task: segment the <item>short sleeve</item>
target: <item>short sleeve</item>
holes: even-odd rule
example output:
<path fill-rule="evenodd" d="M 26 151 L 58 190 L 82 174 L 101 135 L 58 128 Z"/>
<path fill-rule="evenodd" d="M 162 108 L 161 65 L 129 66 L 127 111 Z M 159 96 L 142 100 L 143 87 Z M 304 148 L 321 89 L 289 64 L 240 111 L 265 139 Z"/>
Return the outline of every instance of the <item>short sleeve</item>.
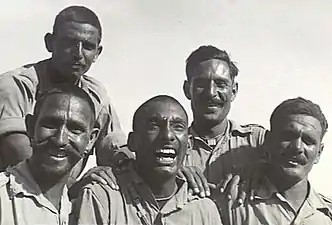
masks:
<path fill-rule="evenodd" d="M 34 99 L 34 93 L 33 86 L 31 82 L 27 79 L 20 79 L 20 77 L 12 76 L 8 74 L 0 75 L 0 135 L 12 132 L 25 132 L 26 130 L 25 122 L 24 117 L 29 113 L 31 113 L 33 105 Z"/>

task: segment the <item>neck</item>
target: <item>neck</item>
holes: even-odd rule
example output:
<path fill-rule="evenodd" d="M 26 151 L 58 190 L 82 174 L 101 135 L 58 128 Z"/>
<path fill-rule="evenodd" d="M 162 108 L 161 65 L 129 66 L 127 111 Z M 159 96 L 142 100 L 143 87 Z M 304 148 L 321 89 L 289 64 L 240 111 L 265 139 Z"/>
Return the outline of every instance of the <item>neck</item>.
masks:
<path fill-rule="evenodd" d="M 68 175 L 66 175 L 60 178 L 51 176 L 40 169 L 35 167 L 31 160 L 29 160 L 28 163 L 31 173 L 43 194 L 49 201 L 53 203 L 53 204 L 58 210 L 60 207 L 60 203 L 63 192 L 63 189 L 66 184 L 67 178 L 68 180 Z"/>
<path fill-rule="evenodd" d="M 50 74 L 50 79 L 55 83 L 70 83 L 74 84 L 78 82 L 79 77 L 72 75 L 73 76 L 65 75 L 61 74 L 56 68 L 53 64 L 52 58 L 48 64 L 48 71 Z"/>
<path fill-rule="evenodd" d="M 284 198 L 290 203 L 293 208 L 297 211 L 299 210 L 306 199 L 308 195 L 309 189 L 309 185 L 307 177 L 295 183 L 290 183 L 286 184 L 285 182 L 280 182 L 280 177 L 276 176 L 271 176 L 274 184 L 277 188 L 278 192 L 283 195 Z"/>
<path fill-rule="evenodd" d="M 222 122 L 218 123 L 219 124 L 209 126 L 209 124 L 205 122 L 200 122 L 200 120 L 194 120 L 193 125 L 195 130 L 200 137 L 207 138 L 213 138 L 224 133 L 225 133 L 228 124 L 228 120 L 225 118 Z"/>
<path fill-rule="evenodd" d="M 176 175 L 172 176 L 163 176 L 159 174 L 154 174 L 143 172 L 138 172 L 139 174 L 147 185 L 148 185 L 156 199 L 166 198 L 174 194 L 174 191 L 176 187 Z"/>

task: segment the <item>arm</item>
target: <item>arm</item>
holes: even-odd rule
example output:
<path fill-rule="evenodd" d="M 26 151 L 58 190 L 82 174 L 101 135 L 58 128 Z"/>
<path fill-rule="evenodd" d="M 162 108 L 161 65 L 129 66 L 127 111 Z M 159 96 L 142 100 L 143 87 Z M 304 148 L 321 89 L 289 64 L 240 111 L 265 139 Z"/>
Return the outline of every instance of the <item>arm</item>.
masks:
<path fill-rule="evenodd" d="M 13 165 L 31 156 L 32 152 L 29 139 L 26 134 L 25 117 L 26 114 L 31 112 L 34 99 L 33 83 L 28 79 L 22 79 L 6 74 L 2 74 L 0 80 L 0 151 L 5 165 L 3 166 Z"/>
<path fill-rule="evenodd" d="M 97 164 L 102 166 L 107 165 L 111 165 L 112 161 L 115 156 L 119 151 L 119 148 L 125 145 L 127 140 L 125 135 L 121 128 L 119 120 L 114 108 L 108 99 L 107 104 L 106 104 L 102 109 L 98 117 L 98 122 L 101 127 L 101 131 L 98 139 L 96 143 L 96 150 Z M 124 151 L 126 152 L 120 151 L 130 158 L 134 157 L 130 152 Z"/>

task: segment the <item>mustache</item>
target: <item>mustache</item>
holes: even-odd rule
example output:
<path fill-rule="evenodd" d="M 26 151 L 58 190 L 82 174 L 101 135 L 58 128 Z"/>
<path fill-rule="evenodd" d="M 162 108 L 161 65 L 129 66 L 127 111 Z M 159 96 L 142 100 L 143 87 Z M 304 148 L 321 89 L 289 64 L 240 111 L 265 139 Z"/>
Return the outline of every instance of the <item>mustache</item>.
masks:
<path fill-rule="evenodd" d="M 36 143 L 33 139 L 31 142 L 31 145 L 33 149 L 37 149 L 37 150 L 41 149 L 45 150 L 55 148 L 60 150 L 57 151 L 63 151 L 78 158 L 82 158 L 88 155 L 89 153 L 89 151 L 85 151 L 82 153 L 81 153 L 73 148 L 68 144 L 64 146 L 60 147 L 58 147 L 50 138 L 37 142 Z"/>
<path fill-rule="evenodd" d="M 302 154 L 294 155 L 296 154 L 290 154 L 285 153 L 281 154 L 281 155 L 284 159 L 294 161 L 302 165 L 304 165 L 308 163 L 308 161 L 307 157 Z"/>

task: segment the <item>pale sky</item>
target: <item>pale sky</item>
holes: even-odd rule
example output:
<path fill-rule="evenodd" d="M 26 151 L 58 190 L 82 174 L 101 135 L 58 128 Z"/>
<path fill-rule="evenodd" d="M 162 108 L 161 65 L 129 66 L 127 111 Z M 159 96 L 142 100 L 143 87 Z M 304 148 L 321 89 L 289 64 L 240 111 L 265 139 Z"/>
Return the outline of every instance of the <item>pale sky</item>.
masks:
<path fill-rule="evenodd" d="M 269 128 L 269 117 L 273 110 L 279 103 L 287 98 L 302 96 L 319 104 L 332 125 L 332 108 L 329 101 L 332 97 L 330 70 L 332 63 L 332 13 L 332 0 L 305 1 L 293 0 L 253 0 L 249 1 L 231 0 L 149 0 L 95 0 L 91 1 L 37 0 L 22 0 L 20 1 L 7 1 L 0 9 L 0 21 L 2 49 L 0 71 L 4 72 L 11 69 L 49 57 L 43 42 L 44 34 L 52 30 L 53 21 L 57 13 L 67 6 L 76 4 L 87 6 L 97 13 L 102 23 L 104 51 L 89 73 L 104 84 L 120 118 L 123 129 L 128 133 L 131 129 L 132 115 L 137 107 L 144 101 L 157 94 L 167 94 L 175 97 L 182 103 L 190 114 L 190 104 L 182 92 L 182 84 L 185 77 L 185 60 L 191 51 L 204 44 L 211 44 L 228 51 L 240 69 L 239 78 L 239 93 L 233 104 L 229 118 L 244 124 L 249 123 L 257 123 Z M 332 167 L 330 163 L 332 159 L 332 134 L 328 132 L 324 139 L 325 147 L 321 160 L 314 168 L 310 175 L 313 186 L 324 194 L 332 196 L 331 181 L 328 174 Z"/>

